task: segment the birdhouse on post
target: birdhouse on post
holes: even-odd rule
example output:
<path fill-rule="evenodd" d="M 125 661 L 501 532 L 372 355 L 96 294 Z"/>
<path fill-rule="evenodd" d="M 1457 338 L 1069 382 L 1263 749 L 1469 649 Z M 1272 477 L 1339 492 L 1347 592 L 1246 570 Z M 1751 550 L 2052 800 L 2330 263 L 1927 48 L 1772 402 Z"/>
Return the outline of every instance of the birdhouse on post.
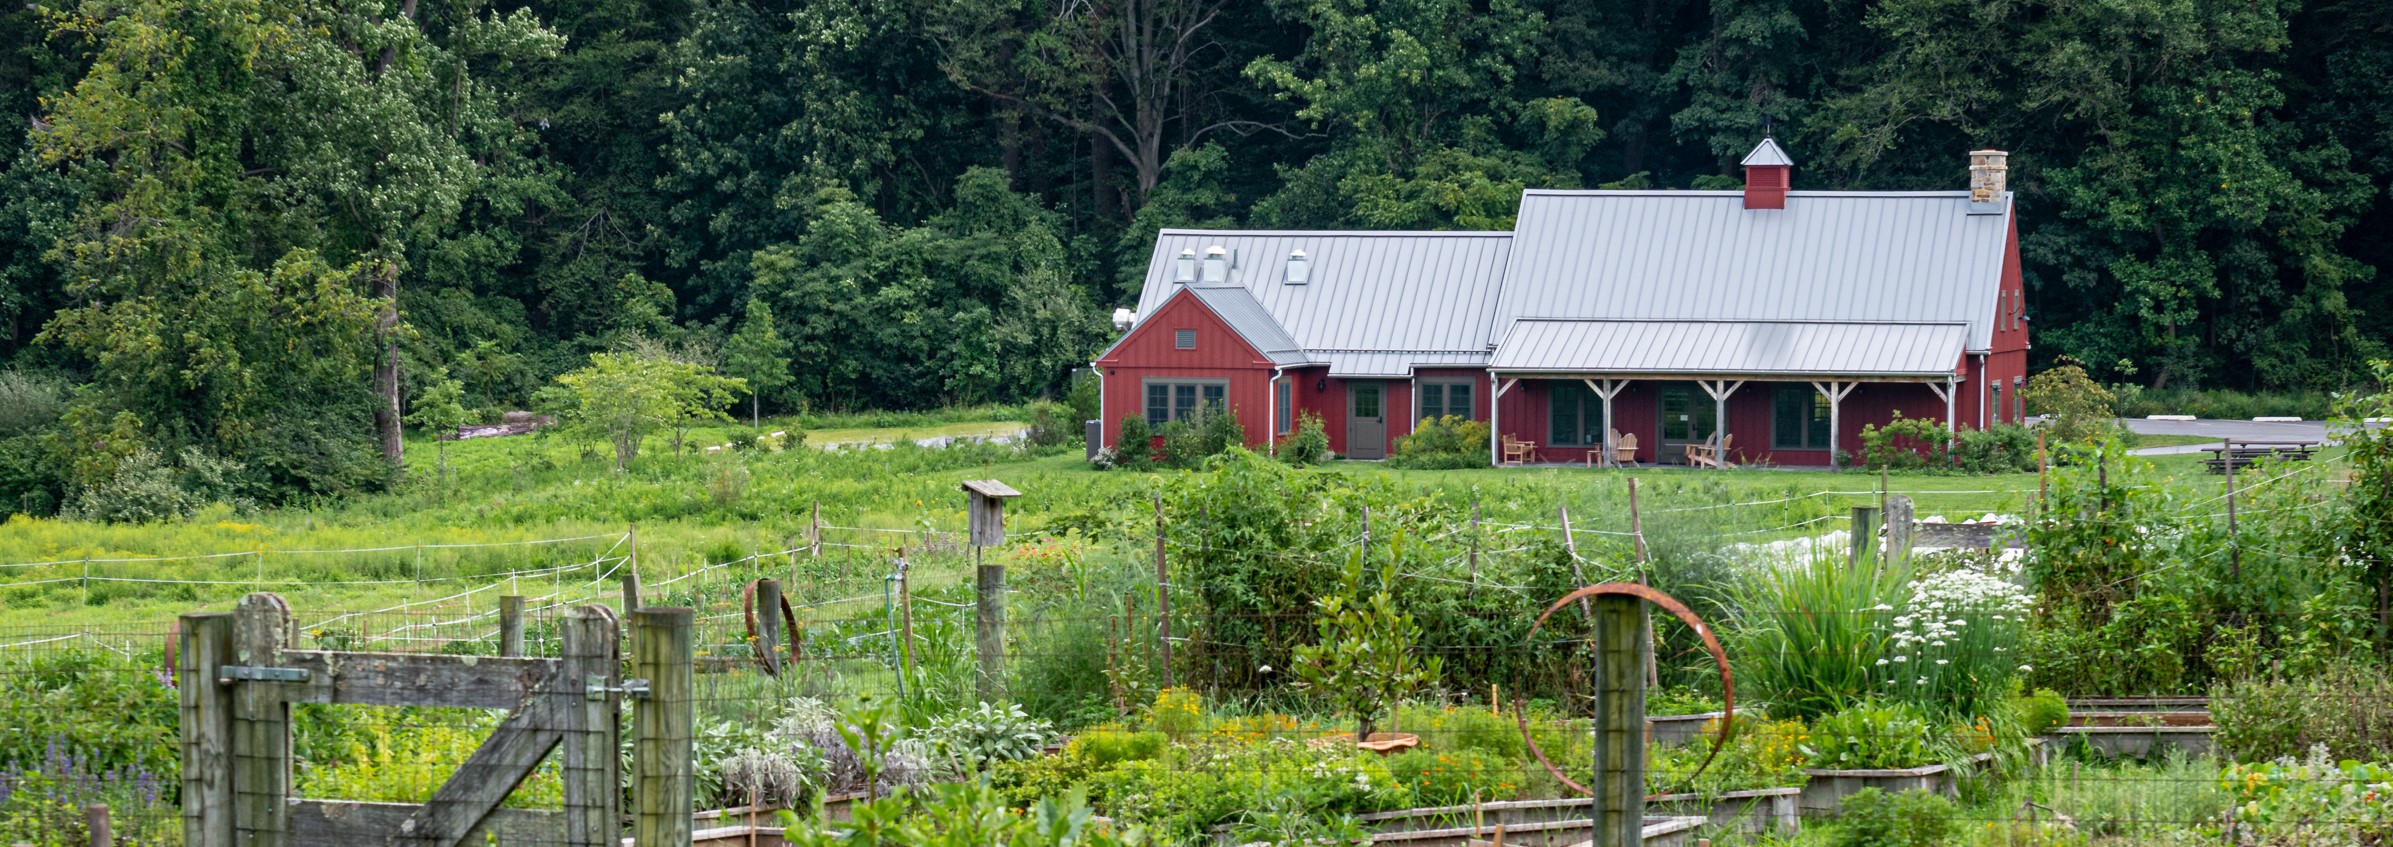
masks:
<path fill-rule="evenodd" d="M 1019 492 L 997 480 L 967 480 L 960 486 L 969 496 L 969 533 L 976 564 L 976 647 L 979 669 L 976 689 L 983 703 L 1005 702 L 1005 679 L 1004 659 L 1006 643 L 1005 565 L 980 563 L 980 548 L 1003 544 L 1003 505 L 1005 500 L 1021 496 Z"/>
<path fill-rule="evenodd" d="M 1021 496 L 1019 492 L 997 480 L 969 480 L 962 483 L 962 489 L 969 494 L 969 527 L 970 543 L 977 547 L 1000 546 L 1003 542 L 1003 505 L 1005 500 Z"/>

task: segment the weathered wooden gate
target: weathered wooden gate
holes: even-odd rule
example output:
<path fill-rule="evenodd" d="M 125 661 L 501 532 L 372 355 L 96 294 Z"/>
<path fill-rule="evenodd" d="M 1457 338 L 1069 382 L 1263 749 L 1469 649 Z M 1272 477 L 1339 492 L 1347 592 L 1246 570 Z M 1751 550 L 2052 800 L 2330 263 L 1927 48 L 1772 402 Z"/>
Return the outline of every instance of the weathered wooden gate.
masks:
<path fill-rule="evenodd" d="M 246 596 L 232 613 L 183 615 L 177 665 L 182 731 L 182 795 L 185 843 L 191 847 L 362 847 L 369 844 L 444 847 L 493 839 L 500 845 L 616 846 L 622 830 L 618 708 L 629 687 L 622 683 L 616 614 L 602 605 L 571 608 L 562 621 L 562 658 L 487 657 L 295 650 L 289 608 L 277 594 L 259 593 Z M 296 798 L 292 792 L 291 702 L 505 709 L 511 713 L 427 803 L 421 805 Z M 553 749 L 563 748 L 563 811 L 500 809 L 501 803 Z"/>

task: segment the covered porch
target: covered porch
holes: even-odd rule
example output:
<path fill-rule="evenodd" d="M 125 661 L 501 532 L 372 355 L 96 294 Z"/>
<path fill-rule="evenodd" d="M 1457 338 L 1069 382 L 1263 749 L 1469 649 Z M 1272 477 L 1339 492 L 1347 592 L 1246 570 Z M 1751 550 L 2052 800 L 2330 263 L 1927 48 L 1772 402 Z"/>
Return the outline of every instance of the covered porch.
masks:
<path fill-rule="evenodd" d="M 1522 320 L 1498 348 L 1487 370 L 1492 390 L 1490 464 L 1681 465 L 1728 467 L 1751 464 L 1839 468 L 1862 447 L 1861 428 L 1897 417 L 1932 418 L 1953 426 L 1962 387 L 1962 324 L 1553 320 Z"/>

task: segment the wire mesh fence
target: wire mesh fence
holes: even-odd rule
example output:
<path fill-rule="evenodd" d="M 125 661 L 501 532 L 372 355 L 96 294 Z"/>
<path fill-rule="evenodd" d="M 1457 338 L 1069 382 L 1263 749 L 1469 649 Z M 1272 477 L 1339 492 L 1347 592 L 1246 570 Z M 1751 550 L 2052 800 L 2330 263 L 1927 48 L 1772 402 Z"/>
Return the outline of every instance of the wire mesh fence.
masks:
<path fill-rule="evenodd" d="M 680 606 L 695 610 L 697 798 L 706 807 L 796 806 L 888 785 L 982 779 L 1008 804 L 1081 789 L 1103 814 L 1175 842 L 1302 839 L 1343 826 L 1406 832 L 1554 805 L 1590 779 L 1593 672 L 1582 614 L 1565 607 L 1531 635 L 1537 615 L 1570 588 L 1599 581 L 1651 581 L 1697 608 L 1733 654 L 1736 718 L 1699 631 L 1657 616 L 1648 694 L 1652 739 L 1645 776 L 1655 812 L 1729 818 L 1706 831 L 1717 845 L 1784 835 L 1785 819 L 1945 819 L 1952 843 L 2362 843 L 2388 830 L 2376 804 L 2393 772 L 2342 753 L 2379 742 L 2393 715 L 2393 685 L 2295 663 L 2298 632 L 2332 618 L 2356 632 L 2388 624 L 2384 610 L 2252 609 L 2232 631 L 2154 648 L 2210 669 L 2237 667 L 2275 683 L 2211 689 L 2208 682 L 2072 689 L 2073 705 L 2034 686 L 2060 677 L 2033 669 L 2028 654 L 2070 660 L 2069 645 L 2032 644 L 2014 519 L 1991 550 L 1922 552 L 1902 578 L 1852 584 L 1825 575 L 1887 572 L 1875 539 L 1857 560 L 1846 519 L 1811 496 L 1492 519 L 1454 509 L 1365 508 L 1314 521 L 1293 537 L 1245 539 L 1183 504 L 1156 507 L 1155 529 L 1093 533 L 1040 527 L 979 551 L 951 529 L 822 525 L 784 546 L 701 563 L 640 562 L 634 534 L 560 539 L 514 561 L 435 559 L 417 580 L 411 546 L 359 551 L 254 551 L 222 568 L 348 555 L 372 563 L 323 569 L 412 587 L 399 601 L 353 610 L 298 604 L 292 646 L 327 650 L 496 656 L 516 596 L 525 656 L 559 656 L 562 615 L 578 604 Z M 120 844 L 177 843 L 171 622 L 140 626 L 0 628 L 1 792 L 0 836 L 72 844 L 82 804 L 109 803 Z M 478 710 L 303 705 L 293 712 L 299 795 L 419 802 L 469 757 L 500 716 Z M 1318 601 L 1331 596 L 1364 607 L 1383 589 L 1410 621 L 1399 646 L 1425 678 L 1368 709 L 1323 673 L 1337 658 L 1314 650 L 1358 636 Z M 1008 564 L 1006 662 L 1001 678 L 980 678 L 975 565 Z M 218 607 L 247 590 L 312 585 L 300 568 L 187 583 Z M 2295 540 L 2258 536 L 2212 552 L 2316 565 L 2336 560 Z M 905 742 L 862 754 L 840 730 L 858 725 L 860 709 L 883 709 Z M 1957 592 L 2007 584 L 2020 595 L 1994 604 L 1963 594 L 1927 610 L 1919 584 L 1944 573 Z M 511 802 L 538 809 L 555 804 L 553 765 L 526 782 Z M 1849 792 L 1924 788 L 1951 801 L 1847 802 Z M 2275 672 L 2232 664 L 2253 632 L 2266 632 Z M 773 580 L 790 609 L 784 633 L 758 601 L 758 580 Z M 1357 730 L 1387 734 L 1384 751 L 1357 752 Z M 91 587 L 150 577 L 118 577 L 101 562 Z M 779 639 L 772 668 L 758 652 Z"/>

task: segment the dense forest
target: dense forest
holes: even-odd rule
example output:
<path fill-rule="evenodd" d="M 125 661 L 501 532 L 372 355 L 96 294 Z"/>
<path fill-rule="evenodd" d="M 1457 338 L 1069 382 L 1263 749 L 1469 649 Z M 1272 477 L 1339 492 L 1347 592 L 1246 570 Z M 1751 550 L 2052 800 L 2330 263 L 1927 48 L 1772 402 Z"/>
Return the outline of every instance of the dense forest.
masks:
<path fill-rule="evenodd" d="M 939 406 L 1049 396 L 1109 338 L 1108 309 L 1128 304 L 1154 230 L 1164 226 L 1504 228 L 1524 187 L 1733 187 L 1736 159 L 1769 130 L 1794 154 L 1799 188 L 1960 189 L 1967 149 L 2009 149 L 2039 357 L 2073 356 L 2106 380 L 2158 387 L 2335 388 L 2355 380 L 2393 337 L 2393 295 L 2375 280 L 2393 261 L 2393 4 L 2375 0 L 509 0 L 37 0 L 0 12 L 0 110 L 26 117 L 0 150 L 0 510 L 52 511 L 76 491 L 139 471 L 206 481 L 233 467 L 265 498 L 336 494 L 387 485 L 398 424 L 426 394 L 476 414 L 530 406 L 553 378 L 627 346 L 740 371 L 768 411 Z"/>

